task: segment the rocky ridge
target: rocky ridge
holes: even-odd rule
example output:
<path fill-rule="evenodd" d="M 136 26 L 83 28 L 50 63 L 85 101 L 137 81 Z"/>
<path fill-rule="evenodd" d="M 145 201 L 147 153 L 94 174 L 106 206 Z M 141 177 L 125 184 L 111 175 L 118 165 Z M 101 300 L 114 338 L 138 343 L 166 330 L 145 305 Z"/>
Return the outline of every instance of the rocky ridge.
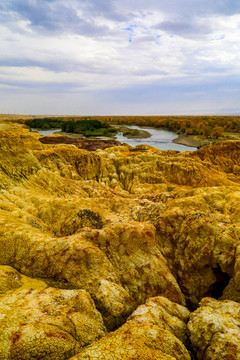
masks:
<path fill-rule="evenodd" d="M 224 142 L 193 152 L 160 151 L 149 146 L 114 146 L 89 152 L 65 141 L 55 144 L 40 141 L 41 136 L 21 125 L 8 123 L 0 126 L 0 360 L 45 359 L 220 359 L 219 354 L 224 354 L 224 359 L 240 359 L 239 343 L 240 257 L 239 237 L 240 205 L 239 140 Z"/>

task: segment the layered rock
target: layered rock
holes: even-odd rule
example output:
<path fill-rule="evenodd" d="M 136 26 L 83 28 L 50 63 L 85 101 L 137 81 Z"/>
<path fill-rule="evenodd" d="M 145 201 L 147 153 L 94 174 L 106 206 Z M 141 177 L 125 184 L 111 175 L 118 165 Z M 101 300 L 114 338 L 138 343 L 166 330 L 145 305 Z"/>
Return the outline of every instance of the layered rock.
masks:
<path fill-rule="evenodd" d="M 8 188 L 12 185 L 16 185 L 20 181 L 24 180 L 30 176 L 34 174 L 39 170 L 40 166 L 35 156 L 32 154 L 32 148 L 39 149 L 43 148 L 41 144 L 35 136 L 29 136 L 27 130 L 19 127 L 14 126 L 12 131 L 2 130 L 0 132 L 0 149 L 1 147 L 0 156 L 0 188 Z"/>
<path fill-rule="evenodd" d="M 212 162 L 208 161 L 200 161 L 196 154 L 195 157 L 190 153 L 178 153 L 174 151 L 160 151 L 149 146 L 141 147 L 141 146 L 133 148 L 124 146 L 126 147 L 118 147 L 114 149 L 110 148 L 103 151 L 97 152 L 111 163 L 113 168 L 108 167 L 103 174 L 105 185 L 111 185 L 111 177 L 117 173 L 117 179 L 121 184 L 124 189 L 133 193 L 139 193 L 143 194 L 147 192 L 156 191 L 160 185 L 172 184 L 197 187 L 208 186 L 233 185 L 240 182 L 240 178 L 237 175 L 229 174 L 225 170 L 225 168 L 221 169 Z M 236 159 L 236 165 L 239 163 Z M 163 185 L 160 189 L 163 190 Z"/>
<path fill-rule="evenodd" d="M 168 266 L 177 279 L 189 305 L 193 307 L 197 306 L 202 297 L 206 296 L 210 296 L 220 297 L 229 280 L 234 276 L 234 266 L 236 258 L 236 251 L 239 240 L 239 225 L 231 220 L 231 205 L 228 212 L 229 199 L 235 196 L 236 192 L 236 188 L 217 188 L 215 189 L 206 189 L 176 192 L 167 197 L 162 196 L 156 199 L 154 203 L 148 200 L 142 200 L 132 213 L 134 219 L 140 221 L 145 221 L 149 220 L 155 225 L 157 232 L 158 245 L 168 262 Z"/>
<path fill-rule="evenodd" d="M 200 159 L 200 161 L 208 162 L 216 166 L 221 171 L 228 173 L 232 173 L 238 176 L 240 175 L 239 171 L 240 149 L 240 141 L 232 140 L 230 141 L 226 141 L 209 146 L 191 154 L 192 157 Z"/>

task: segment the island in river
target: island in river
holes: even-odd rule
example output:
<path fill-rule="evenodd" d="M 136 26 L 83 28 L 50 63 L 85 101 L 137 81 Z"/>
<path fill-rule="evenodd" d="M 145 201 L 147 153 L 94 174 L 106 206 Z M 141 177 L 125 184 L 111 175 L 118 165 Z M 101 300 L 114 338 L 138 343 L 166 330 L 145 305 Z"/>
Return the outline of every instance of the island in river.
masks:
<path fill-rule="evenodd" d="M 160 150 L 173 150 L 182 152 L 187 151 L 193 151 L 197 149 L 196 147 L 190 146 L 174 143 L 174 139 L 176 139 L 178 135 L 171 131 L 159 129 L 149 128 L 142 128 L 138 126 L 134 126 L 128 125 L 128 127 L 124 127 L 125 132 L 119 132 L 110 138 L 101 136 L 96 136 L 89 138 L 87 138 L 80 134 L 62 132 L 62 131 L 34 129 L 31 129 L 39 131 L 45 137 L 40 141 L 47 143 L 70 143 L 77 144 L 82 147 L 80 148 L 95 149 L 98 145 L 100 149 L 103 145 L 103 147 L 110 146 L 114 141 L 120 144 L 127 144 L 133 147 L 141 145 L 149 145 Z M 57 135 L 62 135 L 58 137 Z"/>

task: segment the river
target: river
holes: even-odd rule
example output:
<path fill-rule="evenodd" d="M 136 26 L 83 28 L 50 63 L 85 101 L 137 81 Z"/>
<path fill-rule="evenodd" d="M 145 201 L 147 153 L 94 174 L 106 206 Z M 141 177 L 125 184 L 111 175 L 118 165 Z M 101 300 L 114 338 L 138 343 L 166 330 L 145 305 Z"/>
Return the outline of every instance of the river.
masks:
<path fill-rule="evenodd" d="M 130 139 L 122 135 L 122 133 L 118 133 L 114 138 L 122 143 L 126 143 L 132 146 L 141 145 L 143 144 L 150 145 L 161 150 L 174 150 L 182 152 L 187 151 L 193 151 L 197 149 L 196 147 L 191 147 L 171 142 L 179 136 L 171 131 L 152 128 L 143 128 L 138 126 L 128 125 L 126 126 L 132 129 L 144 130 L 150 133 L 152 137 L 144 138 L 132 138 Z M 49 130 L 31 129 L 41 133 L 45 136 L 50 135 L 54 133 L 59 133 L 60 129 Z"/>
<path fill-rule="evenodd" d="M 120 133 L 119 132 L 116 136 L 116 140 L 121 141 L 119 142 L 124 142 L 132 146 L 140 145 L 145 144 L 150 145 L 161 150 L 174 150 L 182 152 L 187 151 L 193 151 L 197 149 L 196 147 L 191 147 L 171 142 L 179 136 L 174 132 L 167 130 L 163 130 L 152 128 L 147 128 L 149 127 L 144 128 L 137 126 L 131 126 L 127 125 L 128 128 L 140 130 L 144 130 L 150 133 L 152 137 L 144 138 L 135 138 L 129 139 L 125 137 Z"/>

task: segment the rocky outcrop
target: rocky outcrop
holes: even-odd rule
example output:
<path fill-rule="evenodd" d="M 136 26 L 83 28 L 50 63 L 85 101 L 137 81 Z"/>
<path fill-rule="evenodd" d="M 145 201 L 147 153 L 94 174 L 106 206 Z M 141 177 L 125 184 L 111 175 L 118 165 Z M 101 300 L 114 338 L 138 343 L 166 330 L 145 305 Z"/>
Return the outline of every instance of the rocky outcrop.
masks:
<path fill-rule="evenodd" d="M 95 139 L 78 138 L 67 136 L 63 136 L 59 135 L 61 136 L 45 136 L 39 139 L 41 143 L 46 144 L 50 144 L 54 145 L 59 144 L 72 144 L 79 148 L 80 149 L 84 149 L 90 151 L 94 151 L 98 149 L 105 149 L 109 147 L 118 146 L 122 145 L 119 141 L 112 139 L 107 140 Z"/>
<path fill-rule="evenodd" d="M 160 151 L 149 146 L 132 148 L 127 146 L 99 151 L 97 152 L 109 162 L 112 166 L 108 166 L 103 173 L 103 182 L 107 185 L 114 186 L 111 181 L 117 174 L 117 181 L 121 184 L 122 188 L 132 193 L 136 193 L 143 194 L 151 192 L 155 192 L 160 189 L 162 191 L 167 184 L 196 187 L 228 185 L 233 185 L 240 182 L 240 178 L 236 175 L 230 174 L 213 163 L 209 161 L 200 161 L 196 154 L 194 157 L 191 153 L 178 153 L 174 151 Z"/>
<path fill-rule="evenodd" d="M 239 169 L 240 153 L 240 140 L 232 140 L 230 141 L 226 141 L 209 146 L 191 154 L 192 158 L 197 158 L 201 161 L 208 162 L 216 166 L 221 171 L 228 173 L 232 173 L 238 176 L 240 175 Z"/>
<path fill-rule="evenodd" d="M 4 359 L 18 360 L 38 358 L 47 359 L 67 359 L 80 351 L 82 347 L 102 337 L 106 334 L 106 330 L 101 315 L 96 309 L 90 296 L 85 290 L 64 290 L 49 288 L 39 290 L 30 288 L 25 290 L 17 291 L 0 299 L 0 359 Z"/>
<path fill-rule="evenodd" d="M 30 176 L 34 174 L 39 170 L 40 166 L 35 156 L 33 155 L 32 150 L 33 148 L 37 149 L 41 149 L 42 147 L 41 143 L 34 137 L 29 136 L 26 129 L 17 128 L 17 132 L 14 126 L 11 132 L 4 130 L 0 131 L 1 134 L 0 139 L 0 188 L 8 188 L 12 185 L 15 185 L 24 180 Z"/>
<path fill-rule="evenodd" d="M 122 285 L 128 292 L 135 301 L 136 304 L 143 303 L 150 296 L 161 295 L 181 304 L 184 304 L 184 298 L 178 285 L 175 279 L 169 270 L 165 259 L 159 250 L 157 246 L 154 227 L 148 224 L 138 224 L 129 221 L 128 223 L 117 223 L 106 226 L 104 230 L 100 231 L 92 230 L 86 230 L 83 234 L 86 240 L 92 243 L 104 252 L 118 275 Z"/>
<path fill-rule="evenodd" d="M 144 302 L 147 297 L 160 294 L 180 303 L 185 302 L 179 286 L 167 266 L 166 261 L 157 247 L 154 230 L 151 225 L 144 225 L 122 223 L 107 226 L 103 229 L 80 229 L 76 235 L 65 237 L 54 237 L 29 224 L 18 225 L 6 217 L 0 225 L 0 247 L 5 250 L 0 254 L 0 262 L 14 267 L 26 275 L 46 279 L 50 285 L 71 288 L 83 288 L 91 294 L 97 306 L 103 313 L 104 320 L 109 328 L 113 328 L 124 321 L 125 317 L 140 303 Z"/>
<path fill-rule="evenodd" d="M 221 297 L 221 299 L 228 299 L 240 302 L 240 246 L 238 243 L 238 247 L 237 245 L 235 255 L 234 274 L 229 283 L 225 288 Z"/>
<path fill-rule="evenodd" d="M 42 166 L 52 171 L 59 172 L 62 177 L 68 177 L 73 179 L 98 180 L 101 172 L 102 162 L 100 157 L 94 153 L 90 153 L 85 150 L 81 150 L 72 145 L 72 146 L 59 145 L 50 148 L 39 151 L 35 151 L 34 154 Z"/>
<path fill-rule="evenodd" d="M 238 165 L 238 142 L 221 143 L 195 152 L 178 153 L 174 151 L 161 151 L 148 146 L 117 146 L 90 152 L 79 148 L 73 144 L 44 144 L 39 141 L 40 135 L 17 124 L 0 127 L 0 336 L 0 358 L 5 360 L 37 358 L 39 353 L 42 359 L 70 359 L 73 355 L 77 359 L 189 359 L 197 354 L 200 359 L 208 359 L 205 354 L 220 354 L 221 346 L 227 345 L 214 337 L 211 322 L 215 315 L 226 318 L 228 304 L 232 303 L 235 310 L 240 302 L 239 276 L 240 272 L 239 238 L 240 232 L 240 195 Z M 201 300 L 205 295 L 216 299 Z M 233 323 L 237 321 L 234 312 L 231 316 Z M 190 310 L 191 314 L 187 332 L 187 324 Z M 204 353 L 206 346 L 211 350 Z"/>
<path fill-rule="evenodd" d="M 190 320 L 188 324 L 188 328 L 189 330 L 191 343 L 197 355 L 197 360 L 210 360 L 227 359 L 236 360 L 240 358 L 240 322 L 239 320 L 240 304 L 232 301 L 216 301 L 215 299 L 205 298 L 200 303 L 200 307 L 190 315 Z"/>
<path fill-rule="evenodd" d="M 41 234 L 41 230 L 32 229 L 29 225 L 17 227 L 17 225 L 8 221 L 6 228 L 1 222 L 0 241 L 0 245 L 3 250 L 0 255 L 0 263 L 10 265 L 17 269 L 22 273 L 29 276 L 40 278 L 44 278 L 48 283 L 57 287 L 77 288 L 81 288 L 89 291 L 103 313 L 106 321 L 109 327 L 113 327 L 117 324 L 123 322 L 125 317 L 130 313 L 134 306 L 134 302 L 130 295 L 122 286 L 113 266 L 104 253 L 98 248 L 78 235 L 66 238 L 57 238 L 51 237 L 46 234 Z"/>
<path fill-rule="evenodd" d="M 155 325 L 170 332 L 182 342 L 185 346 L 189 346 L 189 341 L 187 331 L 187 323 L 189 319 L 190 312 L 187 308 L 180 305 L 171 301 L 164 297 L 154 297 L 147 300 L 145 304 L 139 306 L 132 314 L 127 320 L 133 322 L 140 324 L 146 322 L 150 322 Z"/>
<path fill-rule="evenodd" d="M 156 229 L 158 245 L 161 251 L 167 260 L 169 268 L 177 279 L 189 305 L 193 308 L 197 306 L 202 297 L 207 296 L 212 296 L 219 298 L 222 294 L 230 279 L 234 277 L 234 269 L 237 265 L 236 258 L 236 251 L 239 240 L 239 225 L 231 220 L 232 206 L 228 207 L 230 199 L 236 195 L 236 188 L 217 188 L 215 189 L 203 189 L 178 192 L 172 193 L 168 196 L 162 196 L 154 199 L 154 203 L 147 200 L 141 200 L 140 205 L 131 213 L 134 219 L 140 221 L 151 221 L 154 225 Z"/>
<path fill-rule="evenodd" d="M 188 320 L 189 313 L 187 309 L 179 305 L 172 303 L 164 298 L 159 297 L 150 299 L 146 304 L 141 306 L 130 316 L 125 324 L 116 331 L 111 333 L 87 348 L 77 355 L 71 358 L 71 360 L 96 359 L 104 360 L 117 359 L 125 359 L 123 360 L 138 359 L 148 360 L 161 359 L 172 360 L 176 359 L 183 360 L 190 360 L 190 356 L 186 348 L 179 338 L 185 343 L 187 336 L 187 330 L 185 322 Z"/>

